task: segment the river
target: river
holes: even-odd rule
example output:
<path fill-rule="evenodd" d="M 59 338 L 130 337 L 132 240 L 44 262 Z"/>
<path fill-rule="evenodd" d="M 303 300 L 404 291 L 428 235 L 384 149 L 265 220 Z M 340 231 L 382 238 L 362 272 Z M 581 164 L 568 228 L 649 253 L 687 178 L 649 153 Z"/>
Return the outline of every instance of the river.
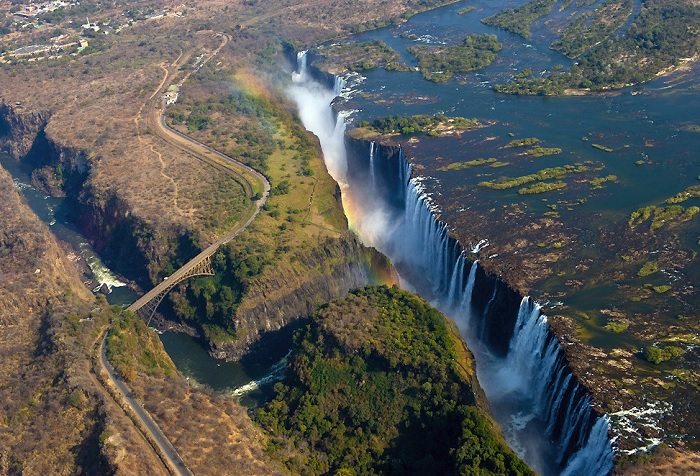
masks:
<path fill-rule="evenodd" d="M 243 405 L 254 406 L 271 396 L 273 383 L 281 379 L 285 361 L 284 357 L 291 338 L 290 332 L 277 337 L 277 345 L 271 344 L 263 350 L 252 354 L 239 362 L 226 362 L 212 358 L 198 339 L 186 334 L 167 331 L 159 334 L 164 347 L 183 376 L 194 385 L 202 385 L 214 391 L 241 397 Z M 127 279 L 119 276 L 108 267 L 100 256 L 90 245 L 89 241 L 70 220 L 69 205 L 65 198 L 49 196 L 32 185 L 31 173 L 22 163 L 0 153 L 0 165 L 10 173 L 16 188 L 22 195 L 32 210 L 49 228 L 56 238 L 72 250 L 69 256 L 83 273 L 85 285 L 95 293 L 103 293 L 110 304 L 126 307 L 137 299 L 139 294 L 127 284 Z"/>
<path fill-rule="evenodd" d="M 556 65 L 571 66 L 571 60 L 549 49 L 553 37 L 541 23 L 535 23 L 531 41 L 482 25 L 479 20 L 517 2 L 473 1 L 460 3 L 415 16 L 403 24 L 357 35 L 353 40 L 381 40 L 398 51 L 409 66 L 417 65 L 407 48 L 416 43 L 455 44 L 471 33 L 494 33 L 505 47 L 493 65 L 440 85 L 426 81 L 416 72 L 389 72 L 377 69 L 349 76 L 344 90 L 333 89 L 307 70 L 307 56 L 301 53 L 289 92 L 307 129 L 319 137 L 329 171 L 341 187 L 346 215 L 365 243 L 378 247 L 398 264 L 404 286 L 421 294 L 455 319 L 476 356 L 479 377 L 509 443 L 540 474 L 606 474 L 612 466 L 612 443 L 608 437 L 608 418 L 594 419 L 590 412 L 590 400 L 567 370 L 556 364 L 561 353 L 546 329 L 546 319 L 532 303 L 522 302 L 515 333 L 505 358 L 493 354 L 483 342 L 484 325 L 470 313 L 470 305 L 454 306 L 454 288 L 466 296 L 465 260 L 447 263 L 452 258 L 446 231 L 421 209 L 437 214 L 448 221 L 456 213 L 439 205 L 486 210 L 512 204 L 515 196 L 527 213 L 535 215 L 551 210 L 552 202 L 539 196 L 520 197 L 511 193 L 484 192 L 471 204 L 449 194 L 506 173 L 499 171 L 441 173 L 435 169 L 435 158 L 440 164 L 499 156 L 510 138 L 537 137 L 545 144 L 562 148 L 560 155 L 508 163 L 507 175 L 531 174 L 533 169 L 575 162 L 588 163 L 619 179 L 603 192 L 587 192 L 573 213 L 562 215 L 563 222 L 591 234 L 607 222 L 623 222 L 641 204 L 656 204 L 698 182 L 696 151 L 700 149 L 698 129 L 697 68 L 659 79 L 640 87 L 599 95 L 549 98 L 498 95 L 491 89 L 494 83 L 507 81 L 513 73 L 528 67 L 544 74 Z M 364 183 L 353 182 L 354 169 L 343 139 L 346 125 L 383 116 L 438 113 L 477 118 L 490 126 L 470 134 L 469 140 L 441 139 L 413 150 L 423 153 L 410 158 L 421 169 L 420 177 L 407 183 L 406 191 L 383 182 L 380 187 L 414 198 L 404 200 L 404 210 L 393 210 L 377 195 L 374 168 L 367 172 Z M 616 287 L 600 286 L 569 296 L 568 305 L 592 312 L 619 300 Z M 624 339 L 601 331 L 591 339 L 596 345 L 614 346 Z M 688 225 L 686 244 L 696 246 L 691 238 L 700 228 L 696 220 Z M 581 190 L 574 185 L 560 195 L 563 200 L 576 198 Z M 367 145 L 369 167 L 377 162 L 375 144 Z M 467 4 L 476 10 L 463 16 L 456 13 Z M 566 419 L 557 423 L 551 413 L 559 411 Z M 591 146 L 598 142 L 613 152 Z M 692 284 L 692 268 L 684 280 Z M 553 282 L 551 287 L 565 289 L 564 284 Z M 597 252 L 582 247 L 580 254 Z"/>

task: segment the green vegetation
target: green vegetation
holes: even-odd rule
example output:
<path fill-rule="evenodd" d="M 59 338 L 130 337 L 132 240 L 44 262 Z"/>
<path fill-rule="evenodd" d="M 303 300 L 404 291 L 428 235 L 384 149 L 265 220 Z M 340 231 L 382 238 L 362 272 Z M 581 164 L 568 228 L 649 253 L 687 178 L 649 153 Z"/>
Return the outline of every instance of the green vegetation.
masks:
<path fill-rule="evenodd" d="M 611 148 L 600 144 L 592 143 L 591 146 L 599 150 L 607 152 L 614 152 L 614 149 Z"/>
<path fill-rule="evenodd" d="M 539 138 L 531 137 L 530 138 L 516 139 L 511 141 L 503 147 L 505 148 L 516 148 L 534 145 L 538 144 L 542 141 Z"/>
<path fill-rule="evenodd" d="M 274 250 L 253 241 L 242 243 L 238 240 L 236 245 L 230 244 L 222 246 L 212 259 L 215 275 L 185 282 L 178 292 L 170 293 L 173 308 L 179 317 L 201 328 L 208 340 L 218 342 L 235 337 L 232 318 L 250 282 L 262 273 L 265 266 L 273 262 L 275 255 Z"/>
<path fill-rule="evenodd" d="M 658 347 L 655 345 L 644 348 L 644 358 L 648 361 L 655 364 L 659 364 L 682 356 L 686 352 L 683 348 L 676 346 L 672 346 Z"/>
<path fill-rule="evenodd" d="M 577 57 L 597 44 L 605 40 L 623 25 L 632 12 L 632 0 L 608 0 L 597 8 L 594 12 L 586 12 L 577 17 L 563 32 L 560 38 L 551 45 L 552 49 L 559 51 L 572 58 Z"/>
<path fill-rule="evenodd" d="M 623 36 L 613 35 L 578 56 L 577 61 L 568 72 L 556 67 L 545 77 L 535 76 L 531 70 L 525 70 L 515 76 L 511 83 L 494 86 L 496 91 L 511 94 L 538 95 L 560 95 L 571 89 L 583 89 L 597 91 L 618 88 L 651 80 L 661 72 L 679 66 L 685 59 L 696 57 L 700 52 L 700 9 L 689 0 L 646 0 L 640 14 Z"/>
<path fill-rule="evenodd" d="M 607 182 L 616 182 L 619 178 L 615 175 L 607 175 L 609 176 L 595 178 L 590 181 L 591 188 L 594 189 L 601 189 L 603 188 L 603 184 Z"/>
<path fill-rule="evenodd" d="M 659 267 L 657 261 L 648 261 L 643 264 L 642 268 L 638 271 L 637 275 L 640 277 L 646 277 L 659 271 Z"/>
<path fill-rule="evenodd" d="M 453 46 L 413 46 L 408 49 L 418 60 L 418 66 L 425 79 L 436 82 L 445 82 L 451 79 L 456 73 L 463 73 L 485 67 L 492 63 L 503 47 L 495 35 L 481 34 L 468 36 L 461 45 Z"/>
<path fill-rule="evenodd" d="M 663 201 L 669 206 L 661 206 L 653 205 L 642 207 L 632 212 L 628 220 L 629 227 L 633 228 L 642 224 L 651 219 L 651 223 L 649 229 L 653 232 L 665 226 L 670 227 L 692 220 L 700 211 L 700 207 L 694 205 L 687 208 L 679 204 L 691 199 L 700 198 L 700 186 L 693 185 L 688 187 L 683 191 Z"/>
<path fill-rule="evenodd" d="M 234 73 L 210 68 L 211 63 L 183 86 L 178 103 L 172 106 L 171 117 L 177 122 L 178 113 L 182 113 L 182 122 L 173 126 L 184 129 L 184 118 L 192 111 L 210 111 L 211 122 L 204 130 L 190 132 L 196 139 L 264 171 L 272 186 L 270 195 L 261 213 L 232 243 L 221 248 L 213 258 L 216 276 L 186 280 L 167 295 L 166 303 L 178 318 L 199 329 L 207 340 L 214 342 L 235 340 L 242 331 L 234 326 L 233 319 L 240 306 L 245 304 L 254 280 L 273 279 L 283 264 L 292 262 L 299 256 L 308 257 L 315 249 L 335 249 L 325 240 L 338 238 L 346 230 L 347 224 L 336 194 L 336 184 L 327 172 L 314 138 L 302 127 L 283 101 L 278 101 L 272 93 L 261 88 L 256 79 L 243 72 Z M 312 275 L 315 270 L 307 268 L 305 262 L 295 263 L 295 270 Z M 253 197 L 259 197 L 262 190 L 253 190 Z M 250 198 L 244 197 L 249 207 Z"/>
<path fill-rule="evenodd" d="M 457 333 L 443 316 L 421 299 L 403 291 L 381 286 L 354 291 L 345 299 L 332 302 L 314 315 L 309 325 L 296 335 L 289 373 L 285 382 L 275 385 L 276 397 L 255 415 L 256 420 L 273 435 L 271 450 L 284 461 L 291 471 L 306 474 L 533 474 L 506 446 L 490 421 L 477 406 L 471 385 L 476 383 L 472 362 Z M 289 454 L 287 448 L 295 448 L 296 452 Z"/>
<path fill-rule="evenodd" d="M 471 6 L 467 6 L 458 10 L 457 13 L 460 15 L 464 15 L 470 13 L 475 10 L 475 7 Z"/>
<path fill-rule="evenodd" d="M 330 45 L 313 51 L 321 57 L 314 65 L 320 68 L 333 73 L 352 71 L 363 71 L 382 67 L 389 71 L 409 71 L 410 69 L 401 59 L 399 53 L 381 41 L 372 41 L 368 42 L 353 42 Z"/>
<path fill-rule="evenodd" d="M 138 372 L 161 378 L 177 374 L 174 365 L 163 349 L 157 334 L 148 328 L 142 319 L 130 312 L 122 309 L 114 305 L 111 309 L 113 324 L 108 336 L 106 344 L 107 355 L 110 362 L 123 378 L 128 381 L 132 381 L 136 376 Z"/>
<path fill-rule="evenodd" d="M 671 290 L 672 288 L 672 286 L 668 285 L 660 285 L 658 286 L 653 286 L 653 290 L 658 294 L 663 294 Z"/>
<path fill-rule="evenodd" d="M 445 135 L 474 128 L 479 127 L 481 123 L 476 119 L 470 119 L 462 117 L 448 117 L 442 114 L 432 115 L 392 116 L 376 119 L 371 123 L 364 121 L 359 124 L 359 128 L 382 134 L 398 134 L 407 135 L 424 133 L 433 136 Z"/>
<path fill-rule="evenodd" d="M 523 153 L 525 155 L 538 158 L 540 157 L 560 154 L 562 151 L 562 149 L 557 147 L 543 147 L 537 146 Z"/>
<path fill-rule="evenodd" d="M 561 179 L 572 173 L 581 173 L 589 171 L 591 168 L 583 164 L 576 164 L 542 169 L 532 174 L 512 178 L 504 177 L 494 181 L 486 181 L 478 183 L 480 186 L 498 190 L 503 190 L 521 186 L 532 182 L 543 181 L 553 179 Z"/>
<path fill-rule="evenodd" d="M 629 327 L 629 322 L 625 320 L 618 320 L 614 321 L 610 321 L 605 325 L 605 329 L 613 333 L 618 334 L 625 332 Z"/>
<path fill-rule="evenodd" d="M 653 217 L 649 229 L 653 232 L 665 226 L 671 226 L 675 224 L 682 223 L 689 221 L 700 212 L 700 207 L 696 206 L 687 207 L 687 209 L 680 205 L 671 205 L 666 207 L 650 205 L 652 206 L 643 207 L 633 212 L 628 221 L 629 226 L 632 228 L 641 224 Z"/>
<path fill-rule="evenodd" d="M 496 158 L 490 158 L 486 159 L 482 158 L 472 160 L 463 162 L 454 162 L 447 165 L 439 167 L 437 170 L 444 171 L 452 171 L 484 165 L 502 164 L 502 162 L 498 162 Z"/>
<path fill-rule="evenodd" d="M 530 25 L 536 20 L 549 14 L 557 0 L 533 0 L 528 3 L 515 9 L 504 10 L 495 15 L 482 20 L 483 23 L 489 26 L 497 27 L 522 36 L 525 38 L 529 38 L 531 34 L 530 29 Z"/>
<path fill-rule="evenodd" d="M 692 198 L 700 198 L 700 185 L 694 185 L 689 187 L 685 190 L 670 198 L 665 201 L 668 204 L 676 204 L 684 202 Z"/>
<path fill-rule="evenodd" d="M 537 194 L 564 189 L 568 185 L 564 182 L 558 181 L 550 183 L 544 182 L 539 182 L 527 187 L 522 188 L 518 190 L 518 194 L 523 195 Z"/>
<path fill-rule="evenodd" d="M 231 157 L 235 157 L 256 169 L 264 172 L 268 170 L 267 158 L 274 152 L 276 145 L 273 133 L 273 108 L 268 101 L 248 92 L 237 90 L 224 96 L 212 95 L 197 101 L 187 101 L 187 94 L 181 94 L 178 102 L 167 109 L 168 118 L 174 126 L 185 124 L 189 132 L 205 131 L 213 126 L 214 118 L 224 115 L 246 118 L 247 120 L 239 121 L 239 129 L 224 131 L 214 130 L 209 133 L 218 138 L 224 138 L 224 146 L 216 147 Z M 211 72 L 200 79 L 210 87 L 214 88 L 213 82 L 229 81 L 218 72 Z"/>

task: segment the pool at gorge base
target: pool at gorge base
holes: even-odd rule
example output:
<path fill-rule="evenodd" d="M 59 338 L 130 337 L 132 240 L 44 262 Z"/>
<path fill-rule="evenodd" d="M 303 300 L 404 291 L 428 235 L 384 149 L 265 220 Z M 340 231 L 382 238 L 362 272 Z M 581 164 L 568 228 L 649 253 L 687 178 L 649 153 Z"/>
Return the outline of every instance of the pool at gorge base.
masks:
<path fill-rule="evenodd" d="M 319 74 L 310 74 L 304 51 L 298 55 L 298 66 L 288 93 L 297 105 L 304 126 L 319 137 L 329 171 L 339 184 L 343 193 L 343 203 L 351 226 L 367 244 L 377 247 L 394 261 L 408 287 L 416 291 L 454 319 L 476 357 L 479 380 L 509 443 L 535 470 L 542 474 L 606 474 L 612 470 L 613 449 L 608 433 L 608 419 L 594 411 L 588 394 L 571 373 L 559 344 L 536 304 L 512 290 L 504 281 L 486 273 L 468 256 L 468 252 L 450 236 L 447 226 L 436 219 L 430 198 L 425 194 L 419 177 L 413 177 L 411 166 L 399 147 L 386 147 L 371 142 L 349 141 L 344 137 L 345 121 L 343 114 L 334 114 L 331 102 L 339 93 L 337 79 L 332 86 L 318 81 Z"/>

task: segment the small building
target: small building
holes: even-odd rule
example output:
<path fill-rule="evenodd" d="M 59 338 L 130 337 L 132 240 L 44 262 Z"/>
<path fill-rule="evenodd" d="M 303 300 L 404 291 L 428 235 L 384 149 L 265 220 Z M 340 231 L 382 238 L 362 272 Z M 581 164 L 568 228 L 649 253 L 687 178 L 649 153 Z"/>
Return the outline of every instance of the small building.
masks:
<path fill-rule="evenodd" d="M 101 29 L 97 23 L 91 23 L 87 17 L 86 18 L 87 23 L 80 26 L 84 29 L 87 30 L 92 30 L 96 32 L 97 32 Z"/>
<path fill-rule="evenodd" d="M 9 53 L 9 56 L 19 58 L 37 55 L 47 53 L 51 48 L 47 45 L 30 45 L 28 46 L 21 47 Z"/>

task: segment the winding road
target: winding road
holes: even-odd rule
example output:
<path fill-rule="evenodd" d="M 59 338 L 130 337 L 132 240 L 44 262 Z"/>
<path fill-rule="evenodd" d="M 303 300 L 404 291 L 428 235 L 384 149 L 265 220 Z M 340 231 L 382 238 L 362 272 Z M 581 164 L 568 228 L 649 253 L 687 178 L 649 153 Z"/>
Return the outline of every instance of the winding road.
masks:
<path fill-rule="evenodd" d="M 222 172 L 233 176 L 236 181 L 241 184 L 249 197 L 259 194 L 258 200 L 253 202 L 238 222 L 221 237 L 155 287 L 127 308 L 135 312 L 170 286 L 178 281 L 203 260 L 213 255 L 220 246 L 232 240 L 248 227 L 259 213 L 269 196 L 270 184 L 266 177 L 254 169 L 197 141 L 186 135 L 169 127 L 164 120 L 165 106 L 162 95 L 172 82 L 170 78 L 179 67 L 182 54 L 168 67 L 163 66 L 165 75 L 153 94 L 142 106 L 134 119 L 139 140 L 142 140 L 140 129 L 141 116 L 144 109 L 148 111 L 145 118 L 146 128 L 154 135 L 168 144 L 189 155 Z M 138 401 L 126 383 L 121 379 L 107 359 L 106 348 L 107 331 L 105 332 L 97 349 L 97 361 L 107 382 L 121 403 L 122 408 L 135 422 L 137 427 L 172 474 L 180 476 L 188 476 L 193 475 L 173 445 L 150 415 Z M 227 34 L 219 33 L 223 40 L 219 47 L 215 50 L 201 63 L 200 67 L 213 58 L 231 40 Z M 192 74 L 191 70 L 180 81 L 180 85 Z"/>
<path fill-rule="evenodd" d="M 246 192 L 251 197 L 255 195 L 255 188 L 261 189 L 260 198 L 254 203 L 234 226 L 225 234 L 148 292 L 127 308 L 135 312 L 156 297 L 163 291 L 180 280 L 204 259 L 213 255 L 220 246 L 230 241 L 247 228 L 259 213 L 268 198 L 270 190 L 270 184 L 266 177 L 254 169 L 233 158 L 226 155 L 182 133 L 171 128 L 165 123 L 164 116 L 165 108 L 160 96 L 167 87 L 171 83 L 165 78 L 149 101 L 148 110 L 145 120 L 148 130 L 164 141 L 180 150 L 225 173 L 232 175 L 236 181 L 242 185 Z M 222 43 L 202 64 L 203 65 L 213 57 L 227 44 L 230 39 L 227 35 L 222 35 L 224 39 Z M 254 187 L 251 183 L 251 179 L 257 181 L 260 186 Z M 173 69 L 179 65 L 177 61 L 172 64 Z M 192 73 L 188 73 L 181 82 L 188 78 Z M 166 75 L 171 74 L 169 69 Z"/>

